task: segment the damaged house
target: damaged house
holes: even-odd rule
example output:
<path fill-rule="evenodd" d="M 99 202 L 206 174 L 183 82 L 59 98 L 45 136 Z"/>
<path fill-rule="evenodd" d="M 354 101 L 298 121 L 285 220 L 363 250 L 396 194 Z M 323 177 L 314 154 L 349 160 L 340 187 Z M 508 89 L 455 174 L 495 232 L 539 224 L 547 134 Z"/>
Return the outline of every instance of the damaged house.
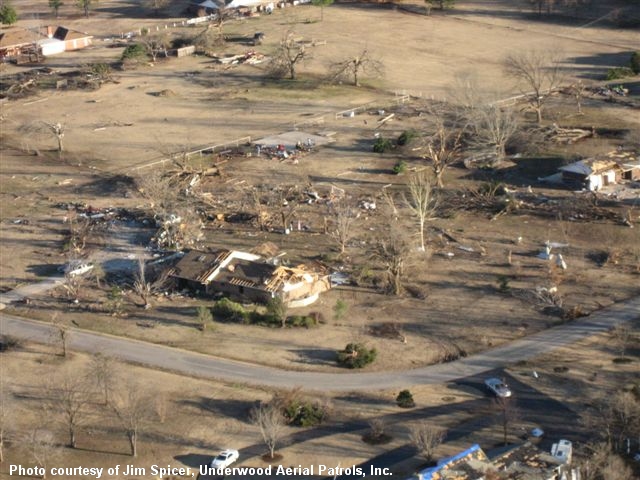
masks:
<path fill-rule="evenodd" d="M 319 294 L 331 288 L 328 272 L 318 266 L 300 265 L 296 267 L 289 267 L 274 265 L 257 255 L 245 252 L 226 250 L 209 252 L 189 250 L 170 271 L 170 276 L 176 280 L 178 284 L 206 294 L 220 293 L 238 299 L 261 303 L 265 303 L 278 296 L 290 307 L 298 307 L 308 305 L 316 301 Z"/>
<path fill-rule="evenodd" d="M 563 183 L 573 188 L 586 189 L 592 191 L 597 191 L 606 186 L 618 183 L 625 180 L 631 181 L 640 179 L 640 161 L 628 152 L 612 152 L 605 156 L 587 159 L 572 163 L 559 168 L 562 176 Z"/>

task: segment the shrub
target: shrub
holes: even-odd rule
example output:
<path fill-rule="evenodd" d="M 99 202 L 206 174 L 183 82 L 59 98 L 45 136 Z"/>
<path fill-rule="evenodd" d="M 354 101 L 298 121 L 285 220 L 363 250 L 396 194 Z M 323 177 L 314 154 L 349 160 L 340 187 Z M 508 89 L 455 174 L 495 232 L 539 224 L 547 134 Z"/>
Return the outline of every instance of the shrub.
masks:
<path fill-rule="evenodd" d="M 287 304 L 279 297 L 274 297 L 268 301 L 266 306 L 267 314 L 276 319 L 284 326 L 284 322 L 286 318 Z"/>
<path fill-rule="evenodd" d="M 394 174 L 398 175 L 403 174 L 406 172 L 407 168 L 407 163 L 403 160 L 400 161 L 394 165 L 393 169 L 392 169 Z"/>
<path fill-rule="evenodd" d="M 283 414 L 290 424 L 302 427 L 310 427 L 318 425 L 327 419 L 328 415 L 328 409 L 319 402 L 303 399 L 301 400 L 295 400 L 284 406 L 284 410 Z"/>
<path fill-rule="evenodd" d="M 295 315 L 297 316 L 289 316 L 286 321 L 286 325 L 293 327 L 299 327 L 310 328 L 316 326 L 316 320 L 311 316 L 301 316 Z"/>
<path fill-rule="evenodd" d="M 509 277 L 502 275 L 501 275 L 497 277 L 498 289 L 501 293 L 507 293 L 510 289 L 510 284 L 509 286 L 510 281 Z"/>
<path fill-rule="evenodd" d="M 396 402 L 399 407 L 404 408 L 411 408 L 415 407 L 415 402 L 413 396 L 410 391 L 405 389 L 405 390 L 400 391 L 396 398 Z"/>
<path fill-rule="evenodd" d="M 293 425 L 306 427 L 320 424 L 328 418 L 330 411 L 330 403 L 316 399 L 310 399 L 302 395 L 299 388 L 295 388 L 275 395 L 272 401 L 278 406 L 287 422 Z"/>
<path fill-rule="evenodd" d="M 0 352 L 19 349 L 21 346 L 21 341 L 18 339 L 9 335 L 3 335 L 0 335 Z"/>
<path fill-rule="evenodd" d="M 213 320 L 211 312 L 209 308 L 205 306 L 198 306 L 196 314 L 197 314 L 198 326 L 200 330 L 204 332 L 207 329 L 207 325 Z"/>
<path fill-rule="evenodd" d="M 387 139 L 380 137 L 381 138 L 377 138 L 373 146 L 373 152 L 377 153 L 381 153 L 381 154 L 391 150 L 393 146 L 392 142 L 388 139 Z"/>
<path fill-rule="evenodd" d="M 339 320 L 343 317 L 346 312 L 348 308 L 348 304 L 341 299 L 338 299 L 333 307 L 334 317 L 335 320 Z"/>
<path fill-rule="evenodd" d="M 375 360 L 377 356 L 377 352 L 375 348 L 369 349 L 362 344 L 358 343 L 350 343 L 344 348 L 346 349 L 337 352 L 337 360 L 340 365 L 353 369 L 358 368 L 362 368 Z"/>
<path fill-rule="evenodd" d="M 606 80 L 611 81 L 609 80 L 614 80 L 626 78 L 634 75 L 634 71 L 628 67 L 617 67 L 615 68 L 609 69 L 606 76 Z"/>
<path fill-rule="evenodd" d="M 632 53 L 630 60 L 630 69 L 636 74 L 640 74 L 640 51 L 636 51 Z"/>
<path fill-rule="evenodd" d="M 146 48 L 141 44 L 136 43 L 131 45 L 127 46 L 123 52 L 121 58 L 124 62 L 124 60 L 139 60 L 147 57 L 147 53 Z"/>
<path fill-rule="evenodd" d="M 417 132 L 414 130 L 409 130 L 401 133 L 397 140 L 397 145 L 401 146 L 408 145 L 411 141 L 417 137 Z"/>
<path fill-rule="evenodd" d="M 5 3 L 0 9 L 0 23 L 8 25 L 11 25 L 17 22 L 18 18 L 17 13 L 15 9 L 11 4 Z"/>
<path fill-rule="evenodd" d="M 370 430 L 362 436 L 362 440 L 366 443 L 373 445 L 377 445 L 389 443 L 393 438 L 385 432 L 385 426 L 384 422 L 380 419 L 374 417 L 369 423 Z"/>
<path fill-rule="evenodd" d="M 214 316 L 227 321 L 246 323 L 252 315 L 247 312 L 241 304 L 232 301 L 227 298 L 223 298 L 214 304 L 211 310 Z"/>

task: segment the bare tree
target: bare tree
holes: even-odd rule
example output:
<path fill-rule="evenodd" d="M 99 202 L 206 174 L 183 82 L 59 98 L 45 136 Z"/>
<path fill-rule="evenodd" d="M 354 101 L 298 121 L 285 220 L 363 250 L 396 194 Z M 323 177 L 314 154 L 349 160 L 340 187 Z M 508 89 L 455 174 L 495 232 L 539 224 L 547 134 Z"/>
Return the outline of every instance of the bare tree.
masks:
<path fill-rule="evenodd" d="M 578 115 L 583 115 L 582 108 L 582 102 L 588 89 L 588 87 L 582 80 L 578 80 L 578 81 L 569 86 L 569 91 L 574 98 L 576 105 Z"/>
<path fill-rule="evenodd" d="M 140 431 L 151 421 L 152 415 L 152 407 L 153 403 L 151 398 L 142 392 L 139 385 L 132 384 L 130 385 L 121 385 L 121 388 L 113 393 L 110 403 L 112 409 L 117 419 L 124 430 L 129 443 L 131 456 L 137 457 L 137 444 Z"/>
<path fill-rule="evenodd" d="M 501 427 L 503 435 L 504 446 L 508 444 L 508 436 L 510 431 L 513 426 L 520 418 L 520 413 L 510 397 L 497 397 L 493 400 L 492 407 L 498 423 Z"/>
<path fill-rule="evenodd" d="M 535 111 L 538 124 L 543 120 L 543 108 L 553 90 L 557 88 L 563 80 L 563 75 L 561 67 L 561 57 L 557 52 L 549 50 L 531 50 L 509 55 L 505 60 L 505 69 L 507 74 L 517 80 L 524 88 L 531 108 Z"/>
<path fill-rule="evenodd" d="M 150 298 L 152 293 L 152 286 L 151 282 L 147 280 L 146 265 L 144 260 L 141 256 L 138 259 L 138 269 L 134 275 L 134 280 L 133 287 L 135 292 L 140 296 L 143 301 L 144 308 L 147 309 L 151 308 Z"/>
<path fill-rule="evenodd" d="M 202 222 L 193 204 L 193 199 L 185 193 L 188 182 L 185 178 L 193 178 L 193 175 L 185 164 L 176 157 L 172 157 L 179 170 L 175 172 L 154 172 L 148 175 L 142 176 L 137 179 L 138 190 L 149 203 L 149 207 L 154 216 L 158 230 L 154 238 L 156 243 L 162 248 L 179 250 L 187 246 L 196 244 L 202 237 Z"/>
<path fill-rule="evenodd" d="M 503 160 L 506 155 L 506 147 L 508 142 L 513 138 L 519 127 L 517 115 L 513 108 L 509 106 L 500 106 L 494 102 L 477 107 L 470 112 L 471 116 L 469 120 L 472 132 L 471 138 L 473 143 L 482 147 L 487 147 L 493 149 L 495 153 L 497 162 Z"/>
<path fill-rule="evenodd" d="M 46 385 L 47 399 L 45 405 L 45 409 L 53 418 L 57 418 L 66 428 L 68 435 L 68 446 L 76 449 L 78 429 L 82 426 L 89 416 L 89 408 L 92 397 L 92 393 L 88 387 L 88 383 L 85 377 L 78 375 L 68 370 L 56 377 Z"/>
<path fill-rule="evenodd" d="M 59 340 L 61 351 L 60 355 L 65 359 L 67 355 L 67 349 L 69 329 L 68 326 L 61 322 L 57 322 L 55 325 L 56 329 L 56 333 Z"/>
<path fill-rule="evenodd" d="M 426 460 L 428 461 L 432 460 L 436 449 L 444 441 L 445 435 L 445 431 L 430 424 L 424 421 L 420 421 L 411 426 L 410 431 L 410 440 L 413 445 Z"/>
<path fill-rule="evenodd" d="M 339 62 L 331 63 L 330 70 L 329 81 L 334 82 L 341 81 L 347 79 L 351 81 L 354 86 L 359 87 L 361 76 L 366 75 L 375 78 L 382 76 L 384 71 L 382 62 L 373 58 L 370 52 L 365 48 L 357 54 L 347 58 Z"/>
<path fill-rule="evenodd" d="M 101 392 L 103 399 L 103 404 L 108 406 L 113 389 L 117 381 L 118 361 L 112 357 L 99 352 L 92 355 L 87 375 L 87 379 L 92 381 L 97 389 Z"/>
<path fill-rule="evenodd" d="M 82 254 L 86 247 L 93 229 L 93 225 L 90 219 L 86 217 L 79 217 L 74 211 L 65 218 L 69 226 L 65 248 L 69 253 L 68 261 L 73 261 L 77 255 Z"/>
<path fill-rule="evenodd" d="M 448 166 L 457 160 L 462 146 L 462 138 L 466 128 L 466 125 L 463 120 L 453 109 L 446 105 L 442 104 L 430 104 L 427 110 L 429 120 L 424 130 L 432 133 L 425 137 L 425 144 L 423 158 L 431 162 L 431 166 L 437 186 L 444 187 L 443 175 Z"/>
<path fill-rule="evenodd" d="M 275 78 L 283 78 L 287 76 L 292 80 L 296 80 L 298 66 L 306 60 L 310 58 L 310 55 L 304 44 L 297 42 L 293 32 L 288 31 L 283 35 L 278 48 L 269 66 L 269 73 Z"/>
<path fill-rule="evenodd" d="M 579 465 L 580 477 L 583 480 L 632 480 L 636 478 L 623 459 L 618 455 L 611 451 L 611 446 L 605 443 L 598 443 L 594 445 L 586 445 L 590 452 L 588 457 L 581 461 Z"/>
<path fill-rule="evenodd" d="M 621 391 L 612 395 L 603 397 L 593 403 L 593 409 L 586 415 L 585 420 L 586 425 L 594 431 L 599 432 L 603 440 L 613 452 L 622 451 L 623 445 L 627 438 L 634 438 L 640 436 L 640 401 L 630 392 Z"/>
<path fill-rule="evenodd" d="M 44 472 L 43 478 L 46 479 L 48 470 L 47 466 L 60 455 L 60 447 L 56 444 L 54 434 L 50 431 L 40 427 L 36 427 L 28 433 L 25 443 L 29 448 L 31 455 L 38 466 L 42 468 Z"/>
<path fill-rule="evenodd" d="M 57 141 L 57 146 L 58 144 L 57 150 L 60 157 L 63 151 L 63 140 L 65 132 L 65 125 L 59 122 L 55 123 L 51 123 L 43 122 L 46 127 L 55 137 Z"/>
<path fill-rule="evenodd" d="M 269 451 L 270 458 L 274 459 L 276 447 L 283 434 L 285 425 L 284 419 L 278 402 L 273 401 L 268 403 L 262 403 L 251 411 L 251 419 L 253 423 L 259 427 L 263 440 Z"/>
<path fill-rule="evenodd" d="M 159 54 L 163 54 L 165 58 L 168 57 L 168 49 L 170 46 L 170 41 L 168 36 L 165 32 L 155 33 L 150 33 L 148 32 L 140 37 L 140 41 L 144 46 L 148 53 L 151 57 L 153 62 L 155 63 Z"/>
<path fill-rule="evenodd" d="M 343 254 L 349 241 L 354 237 L 354 222 L 357 216 L 357 214 L 349 203 L 345 201 L 337 204 L 334 208 L 334 218 L 331 229 L 329 231 L 330 236 L 337 244 L 340 250 L 340 254 Z"/>
<path fill-rule="evenodd" d="M 407 187 L 409 198 L 405 198 L 405 202 L 412 214 L 416 217 L 419 229 L 420 247 L 421 251 L 425 252 L 425 242 L 424 233 L 426 221 L 433 220 L 437 204 L 437 199 L 434 192 L 432 179 L 424 171 L 420 171 L 410 178 Z"/>
<path fill-rule="evenodd" d="M 411 250 L 410 244 L 398 225 L 393 228 L 389 228 L 385 234 L 379 239 L 373 255 L 382 261 L 387 271 L 388 283 L 391 293 L 398 296 L 402 291 L 402 280 L 405 273 L 405 264 Z"/>

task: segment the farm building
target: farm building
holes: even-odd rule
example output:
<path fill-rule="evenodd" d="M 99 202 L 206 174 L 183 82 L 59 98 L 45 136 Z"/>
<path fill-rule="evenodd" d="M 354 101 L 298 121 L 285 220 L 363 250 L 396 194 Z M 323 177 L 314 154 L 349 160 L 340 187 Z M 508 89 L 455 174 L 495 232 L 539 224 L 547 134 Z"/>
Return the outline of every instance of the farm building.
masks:
<path fill-rule="evenodd" d="M 279 266 L 268 263 L 260 256 L 245 252 L 226 250 L 210 252 L 192 250 L 187 252 L 169 273 L 178 283 L 205 294 L 221 293 L 235 298 L 262 303 L 267 303 L 271 298 L 279 297 L 290 307 L 304 306 L 313 303 L 323 291 L 330 289 L 330 282 L 328 274 L 322 268 L 305 265 L 294 267 Z"/>
<path fill-rule="evenodd" d="M 91 45 L 93 36 L 77 31 L 71 30 L 62 26 L 47 26 L 47 37 L 53 39 L 61 41 L 64 43 L 64 51 L 70 51 L 85 48 Z"/>
<path fill-rule="evenodd" d="M 583 160 L 560 167 L 563 183 L 574 188 L 584 188 L 594 192 L 604 187 L 626 180 L 636 180 L 640 179 L 640 159 L 636 157 L 630 152 L 612 152 L 604 156 Z"/>
<path fill-rule="evenodd" d="M 57 54 L 86 47 L 91 45 L 92 36 L 86 34 L 81 32 L 74 31 L 61 26 L 48 26 L 33 30 L 14 27 L 5 30 L 0 33 L 0 58 L 5 58 L 16 59 L 22 56 L 40 54 L 38 55 L 48 56 Z"/>

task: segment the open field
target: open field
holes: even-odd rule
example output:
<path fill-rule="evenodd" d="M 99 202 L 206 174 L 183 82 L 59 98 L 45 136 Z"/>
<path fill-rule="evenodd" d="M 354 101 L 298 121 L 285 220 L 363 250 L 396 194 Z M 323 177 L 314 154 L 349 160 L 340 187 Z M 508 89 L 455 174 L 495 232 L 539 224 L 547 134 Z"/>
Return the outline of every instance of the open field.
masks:
<path fill-rule="evenodd" d="M 196 188 L 210 198 L 201 246 L 250 250 L 270 241 L 291 262 L 319 260 L 358 279 L 358 285 L 335 288 L 311 306 L 289 313 L 316 314 L 323 320 L 314 328 L 271 328 L 213 321 L 203 333 L 199 327 L 196 308 L 213 302 L 181 291 L 156 294 L 147 310 L 132 288 L 130 274 L 111 271 L 101 283 L 87 278 L 75 304 L 62 287 L 6 307 L 11 314 L 183 348 L 232 359 L 295 370 L 336 372 L 335 351 L 356 340 L 378 349 L 378 357 L 368 371 L 402 370 L 471 354 L 570 320 L 572 314 L 584 314 L 640 293 L 640 190 L 629 189 L 625 198 L 592 196 L 542 184 L 538 180 L 566 162 L 632 145 L 640 133 L 639 109 L 593 97 L 585 99 L 580 117 L 570 96 L 555 95 L 547 108 L 545 123 L 617 131 L 571 145 L 544 145 L 534 154 L 518 144 L 518 156 L 489 172 L 453 166 L 444 175 L 446 196 L 428 227 L 428 254 L 415 251 L 407 261 L 406 293 L 394 297 L 383 292 L 385 271 L 374 254 L 379 238 L 392 217 L 385 212 L 382 186 L 397 192 L 401 215 L 394 225 L 414 239 L 417 230 L 400 196 L 410 172 L 425 169 L 426 162 L 410 150 L 372 154 L 375 136 L 394 139 L 404 131 L 426 129 L 421 109 L 429 98 L 451 98 L 458 76 L 470 74 L 506 99 L 521 92 L 503 72 L 504 57 L 533 45 L 561 53 L 566 82 L 601 80 L 608 69 L 624 64 L 637 44 L 637 32 L 585 20 L 538 22 L 508 2 L 461 2 L 454 11 L 427 17 L 384 5 L 340 4 L 325 8 L 322 22 L 319 9 L 305 5 L 224 24 L 226 36 L 248 36 L 264 31 L 265 44 L 253 48 L 230 42 L 215 49 L 218 54 L 241 53 L 251 48 L 272 56 L 285 32 L 317 42 L 297 81 L 267 79 L 266 64 L 223 67 L 206 56 L 172 58 L 112 72 L 114 80 L 95 90 L 55 90 L 50 79 L 30 94 L 3 103 L 0 118 L 0 289 L 6 291 L 50 277 L 67 260 L 68 204 L 123 208 L 131 216 L 107 223 L 82 254 L 101 264 L 135 267 L 136 257 L 150 258 L 150 201 L 140 191 L 141 180 L 164 170 L 157 162 L 172 154 L 290 131 L 297 127 L 314 134 L 331 133 L 334 142 L 302 156 L 299 162 L 257 159 L 245 140 L 225 154 L 191 158 L 189 169 L 220 165 L 220 176 L 207 177 Z M 327 398 L 333 405 L 327 431 L 287 427 L 288 442 L 280 450 L 287 464 L 359 463 L 406 444 L 409 422 L 433 413 L 436 423 L 457 433 L 438 453 L 450 455 L 474 441 L 494 446 L 499 442 L 499 429 L 486 421 L 488 401 L 478 388 L 481 378 L 467 384 L 413 387 L 418 413 L 401 416 L 393 401 L 397 391 Z M 271 392 L 202 381 L 136 367 L 126 367 L 123 382 L 144 378 L 147 390 L 169 401 L 171 412 L 162 423 L 156 410 L 152 427 L 141 435 L 141 453 L 136 465 L 175 462 L 196 467 L 221 447 L 241 448 L 248 464 L 259 464 L 264 449 L 247 412 L 257 401 L 271 398 Z M 529 411 L 519 428 L 541 424 L 560 435 L 571 431 L 589 400 L 624 383 L 637 383 L 638 346 L 629 352 L 632 364 L 613 364 L 610 340 L 603 336 L 545 358 L 505 370 L 531 394 L 524 406 L 557 406 L 547 419 L 538 411 Z M 124 48 L 109 48 L 121 33 L 181 21 L 181 5 L 172 6 L 169 18 L 152 17 L 136 2 L 104 0 L 86 20 L 71 4 L 62 6 L 58 23 L 96 35 L 92 48 L 48 58 L 44 65 L 60 75 L 97 62 L 117 62 Z M 0 373 L 19 400 L 19 429 L 26 431 L 37 423 L 42 379 L 68 368 L 83 369 L 90 361 L 81 353 L 62 360 L 51 349 L 26 342 L 21 350 L 0 354 Z M 129 462 L 126 439 L 110 418 L 91 418 L 79 439 L 82 450 L 63 449 L 63 464 L 109 465 Z M 322 225 L 332 213 L 327 205 L 304 202 L 305 190 L 343 190 L 354 202 L 375 201 L 377 210 L 358 209 L 355 234 L 342 256 Z M 226 222 L 215 218 L 250 210 L 252 187 L 271 200 L 286 192 L 298 203 L 295 218 L 308 229 L 283 235 L 278 227 L 264 232 L 249 222 Z M 323 84 L 329 65 L 365 48 L 384 64 L 385 76 L 364 80 L 362 87 Z M 467 196 L 498 181 L 538 206 L 502 215 L 482 206 L 464 207 Z M 46 6 L 29 0 L 14 0 L 23 27 L 55 22 Z M 360 439 L 372 417 L 384 417 L 394 440 L 386 446 L 369 446 Z M 569 268 L 562 270 L 537 257 L 547 241 L 558 242 Z M 536 288 L 557 286 L 563 304 L 557 309 L 534 296 Z M 64 151 L 59 157 L 54 136 L 42 129 L 42 122 L 65 124 Z M 113 315 L 109 295 L 114 284 L 123 286 L 124 315 Z M 7 450 L 12 461 L 30 462 L 30 456 L 18 439 Z M 1 64 L 2 84 L 33 67 Z M 409 474 L 421 464 L 415 457 L 398 465 L 397 474 Z M 389 338 L 373 332 L 389 324 L 403 335 Z M 170 28 L 171 36 L 191 35 L 202 28 Z M 370 105 L 353 117 L 337 117 L 335 112 Z M 402 159 L 409 173 L 395 176 L 392 169 Z M 348 305 L 345 315 L 334 314 L 338 300 Z M 531 126 L 530 112 L 519 112 L 520 122 Z M 270 200 L 271 217 L 277 219 L 281 208 Z M 552 368 L 570 364 L 570 370 L 560 375 Z M 528 374 L 532 368 L 541 373 L 536 381 Z M 391 112 L 396 116 L 382 124 L 378 121 Z M 602 216 L 592 216 L 596 200 Z M 8 478 L 3 463 L 0 478 Z M 634 229 L 621 222 L 628 217 Z"/>

